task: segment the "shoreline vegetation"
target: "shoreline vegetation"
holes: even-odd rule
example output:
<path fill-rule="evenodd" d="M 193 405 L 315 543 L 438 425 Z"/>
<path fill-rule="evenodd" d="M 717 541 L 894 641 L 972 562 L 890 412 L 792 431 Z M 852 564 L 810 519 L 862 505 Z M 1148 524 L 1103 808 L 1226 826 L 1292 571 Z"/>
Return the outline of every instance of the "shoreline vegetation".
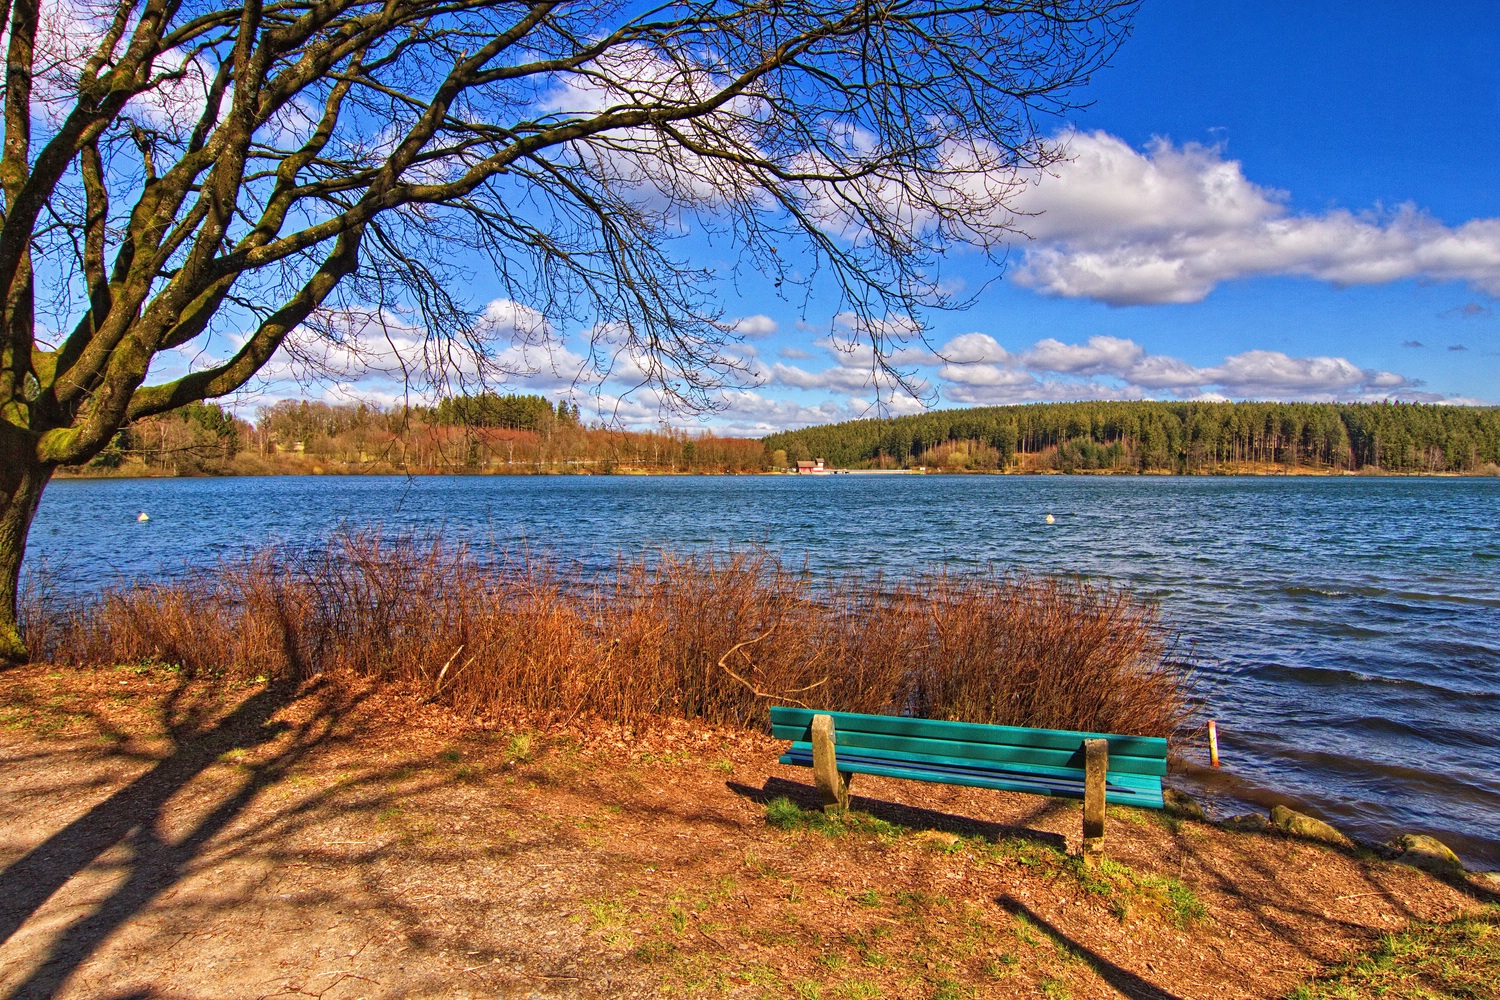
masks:
<path fill-rule="evenodd" d="M 287 400 L 261 409 L 251 423 L 212 403 L 197 403 L 131 424 L 85 467 L 57 471 L 58 478 L 167 476 L 369 474 L 752 474 L 794 472 L 798 462 L 820 459 L 839 471 L 903 471 L 929 473 L 1156 475 L 1367 475 L 1500 476 L 1500 409 L 1400 403 L 1058 403 L 948 410 L 811 427 L 756 439 L 728 437 L 667 427 L 642 433 L 586 423 L 576 405 L 533 396 L 489 395 L 443 399 L 434 407 L 391 407 Z"/>
<path fill-rule="evenodd" d="M 333 670 L 406 690 L 475 718 L 592 718 L 635 727 L 670 718 L 764 730 L 768 703 L 1028 726 L 1175 738 L 1191 723 L 1190 670 L 1172 658 L 1173 642 L 1155 607 L 1120 588 L 1043 577 L 931 573 L 905 578 L 850 574 L 818 581 L 760 552 L 621 560 L 606 572 L 583 572 L 546 556 L 474 549 L 441 538 L 342 532 L 310 550 L 271 548 L 166 580 L 127 583 L 82 600 L 50 597 L 43 580 L 22 597 L 22 632 L 38 659 L 72 665 L 130 662 L 167 663 L 185 672 L 297 682 Z"/>

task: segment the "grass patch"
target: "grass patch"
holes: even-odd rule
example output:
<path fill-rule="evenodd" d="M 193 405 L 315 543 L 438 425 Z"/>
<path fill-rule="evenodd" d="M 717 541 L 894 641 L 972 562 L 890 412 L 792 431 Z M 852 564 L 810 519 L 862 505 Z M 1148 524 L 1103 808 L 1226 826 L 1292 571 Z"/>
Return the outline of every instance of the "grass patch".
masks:
<path fill-rule="evenodd" d="M 601 899 L 587 902 L 585 906 L 591 929 L 601 933 L 607 945 L 617 947 L 629 944 L 632 938 L 628 931 L 629 911 L 625 905 L 615 900 Z"/>
<path fill-rule="evenodd" d="M 1056 978 L 1048 977 L 1042 979 L 1038 984 L 1041 991 L 1049 1000 L 1071 1000 L 1071 993 L 1064 982 Z"/>
<path fill-rule="evenodd" d="M 898 837 L 906 832 L 904 828 L 856 810 L 837 810 L 830 812 L 803 809 L 786 797 L 779 797 L 766 804 L 766 820 L 769 825 L 788 831 L 811 830 L 835 839 L 850 834 L 880 837 Z"/>
<path fill-rule="evenodd" d="M 1402 932 L 1386 936 L 1372 952 L 1298 988 L 1289 995 L 1289 1000 L 1482 1000 L 1495 996 L 1496 983 L 1500 976 L 1500 908 L 1490 907 L 1482 914 L 1443 924 L 1418 924 Z"/>
<path fill-rule="evenodd" d="M 1051 845 L 1036 841 L 1018 837 L 1011 837 L 989 846 L 989 854 L 993 857 L 1011 860 L 1028 868 L 1055 868 L 1065 865 L 1069 860 L 1066 855 Z"/>
<path fill-rule="evenodd" d="M 1112 913 L 1122 922 L 1137 905 L 1161 913 L 1178 929 L 1186 929 L 1206 919 L 1208 915 L 1207 905 L 1186 884 L 1176 878 L 1139 872 L 1124 864 L 1107 857 L 1100 857 L 1087 864 L 1078 858 L 1064 858 L 1061 866 L 1073 876 L 1084 891 L 1094 896 L 1105 897 Z"/>

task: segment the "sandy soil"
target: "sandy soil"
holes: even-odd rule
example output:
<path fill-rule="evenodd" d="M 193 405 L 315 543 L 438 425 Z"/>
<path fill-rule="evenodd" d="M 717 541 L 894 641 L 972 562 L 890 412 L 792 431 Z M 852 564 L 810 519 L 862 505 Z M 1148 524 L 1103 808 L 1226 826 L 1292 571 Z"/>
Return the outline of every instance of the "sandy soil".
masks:
<path fill-rule="evenodd" d="M 1087 868 L 1076 860 L 1080 817 L 1076 803 L 863 777 L 855 783 L 857 817 L 828 831 L 773 827 L 764 804 L 781 795 L 811 807 L 810 774 L 774 764 L 781 744 L 758 734 L 673 725 L 642 734 L 575 722 L 552 728 L 468 722 L 400 695 L 327 680 L 296 691 L 260 684 L 185 682 L 163 669 L 76 671 L 33 667 L 0 675 L 0 991 L 6 997 L 644 997 L 657 995 L 814 998 L 1016 996 L 1182 1000 L 1274 997 L 1413 920 L 1448 919 L 1497 899 L 1479 878 L 1448 883 L 1375 856 L 1134 810 L 1112 810 L 1105 863 Z"/>

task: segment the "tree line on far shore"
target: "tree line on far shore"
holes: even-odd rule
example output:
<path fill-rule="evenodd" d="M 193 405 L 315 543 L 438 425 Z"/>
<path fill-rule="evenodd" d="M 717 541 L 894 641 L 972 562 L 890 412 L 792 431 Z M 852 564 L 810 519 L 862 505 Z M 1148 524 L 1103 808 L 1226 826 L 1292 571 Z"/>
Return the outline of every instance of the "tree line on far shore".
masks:
<path fill-rule="evenodd" d="M 948 471 L 1216 473 L 1286 469 L 1407 473 L 1500 473 L 1500 409 L 1396 403 L 1244 403 L 1086 402 L 961 409 L 811 427 L 754 440 L 672 429 L 636 433 L 585 423 L 577 404 L 533 395 L 484 394 L 443 399 L 432 407 L 283 401 L 261 408 L 251 423 L 212 403 L 196 403 L 130 424 L 85 470 L 86 475 L 186 475 L 373 472 L 578 473 L 646 472 L 742 473 L 783 470 L 802 460 L 821 458 L 836 468 L 920 468 Z"/>
<path fill-rule="evenodd" d="M 196 403 L 130 424 L 82 471 L 82 475 L 198 475 L 417 472 L 529 473 L 696 472 L 735 473 L 764 471 L 767 452 L 760 441 L 664 427 L 652 432 L 633 432 L 586 424 L 577 404 L 538 395 L 486 394 L 442 399 L 433 407 L 287 400 L 260 408 L 252 423 L 212 403 Z"/>
<path fill-rule="evenodd" d="M 842 468 L 932 468 L 956 470 L 1163 472 L 1183 474 L 1265 470 L 1269 467 L 1426 474 L 1500 472 L 1500 409 L 1411 403 L 1346 403 L 1091 401 L 931 411 L 915 415 L 854 421 L 775 434 L 764 439 L 774 465 L 820 457 Z"/>

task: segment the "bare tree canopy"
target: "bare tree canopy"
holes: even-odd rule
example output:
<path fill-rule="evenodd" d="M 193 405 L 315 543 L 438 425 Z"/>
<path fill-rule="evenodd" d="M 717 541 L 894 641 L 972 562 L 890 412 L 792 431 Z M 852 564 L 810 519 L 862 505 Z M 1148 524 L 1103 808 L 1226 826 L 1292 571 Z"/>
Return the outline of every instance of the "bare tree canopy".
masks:
<path fill-rule="evenodd" d="M 361 318 L 401 310 L 426 337 L 418 365 L 439 377 L 484 378 L 511 336 L 540 338 L 571 326 L 591 331 L 594 362 L 621 367 L 666 399 L 701 408 L 745 373 L 712 301 L 710 278 L 677 250 L 688 228 L 732 242 L 742 263 L 780 282 L 833 281 L 882 364 L 923 307 L 944 304 L 933 268 L 955 241 L 996 251 L 1017 225 L 1006 204 L 1017 183 L 1058 155 L 1040 136 L 1037 116 L 1057 111 L 1123 37 L 1135 0 L 952 0 L 518 3 L 513 0 L 292 0 L 223 6 L 198 0 L 10 0 L 3 8 L 7 60 L 0 239 L 0 660 L 25 658 L 15 623 L 15 590 L 27 529 L 53 468 L 87 461 L 131 420 L 239 389 L 276 355 L 358 350 Z M 475 259 L 486 260 L 524 321 L 491 325 L 456 288 Z M 175 377 L 152 378 L 164 354 L 198 351 L 196 363 Z"/>

